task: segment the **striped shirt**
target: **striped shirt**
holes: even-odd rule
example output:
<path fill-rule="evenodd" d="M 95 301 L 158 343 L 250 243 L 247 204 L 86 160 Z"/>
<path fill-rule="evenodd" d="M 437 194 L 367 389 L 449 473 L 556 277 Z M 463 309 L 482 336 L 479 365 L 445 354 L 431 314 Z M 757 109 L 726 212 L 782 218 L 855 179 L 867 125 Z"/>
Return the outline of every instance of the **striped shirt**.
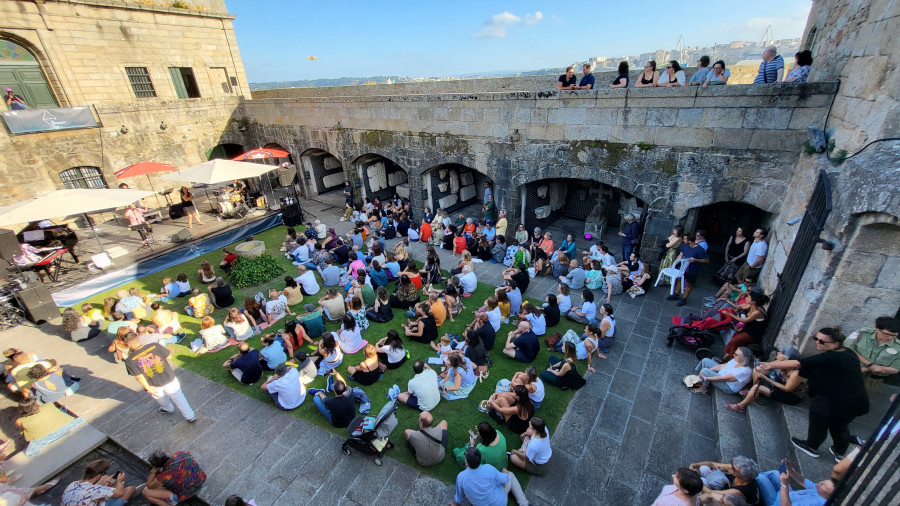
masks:
<path fill-rule="evenodd" d="M 780 69 L 784 70 L 784 61 L 781 55 L 778 55 L 770 61 L 763 61 L 760 65 L 758 73 L 753 83 L 756 84 L 775 83 L 777 78 L 777 71 Z"/>

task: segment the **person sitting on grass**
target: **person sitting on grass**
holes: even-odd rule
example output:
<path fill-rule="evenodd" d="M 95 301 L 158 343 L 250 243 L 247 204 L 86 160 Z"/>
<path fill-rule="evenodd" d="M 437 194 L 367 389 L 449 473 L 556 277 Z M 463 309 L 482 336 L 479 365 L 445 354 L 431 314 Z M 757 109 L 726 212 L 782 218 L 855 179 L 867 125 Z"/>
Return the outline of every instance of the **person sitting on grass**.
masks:
<path fill-rule="evenodd" d="M 448 355 L 448 367 L 439 377 L 439 384 L 442 397 L 448 401 L 452 400 L 465 399 L 477 384 L 477 377 L 475 373 L 476 366 L 469 358 L 465 357 L 462 351 L 458 350 L 453 350 Z"/>
<path fill-rule="evenodd" d="M 81 480 L 75 481 L 68 485 L 62 494 L 61 505 L 66 506 L 99 505 L 110 506 L 124 506 L 136 492 L 136 486 L 125 486 L 125 473 L 120 471 L 112 475 L 105 475 L 111 465 L 111 461 L 107 459 L 92 460 L 85 468 Z"/>
<path fill-rule="evenodd" d="M 562 344 L 565 355 L 564 359 L 560 359 L 555 356 L 548 357 L 549 367 L 540 374 L 540 378 L 546 383 L 557 387 L 562 390 L 575 389 L 579 389 L 585 384 L 585 380 L 579 375 L 576 365 L 578 359 L 575 344 L 568 341 Z"/>
<path fill-rule="evenodd" d="M 285 317 L 286 314 L 295 315 L 294 311 L 291 311 L 287 303 L 287 299 L 283 293 L 273 288 L 269 290 L 269 299 L 265 304 L 265 311 L 268 323 L 272 325 L 279 320 Z"/>
<path fill-rule="evenodd" d="M 210 263 L 206 260 L 202 260 L 200 264 L 200 269 L 197 270 L 201 283 L 205 284 L 209 284 L 215 282 L 217 276 Z"/>
<path fill-rule="evenodd" d="M 188 451 L 179 451 L 170 456 L 161 451 L 156 451 L 149 457 L 148 461 L 152 467 L 146 486 L 142 492 L 143 497 L 152 504 L 162 506 L 177 504 L 193 497 L 200 491 L 207 477 L 205 473 Z"/>
<path fill-rule="evenodd" d="M 125 315 L 126 314 L 120 311 L 116 311 L 112 313 L 112 320 L 107 327 L 107 332 L 112 336 L 116 336 L 120 328 L 128 328 L 135 332 L 140 321 L 139 319 L 127 320 Z"/>
<path fill-rule="evenodd" d="M 400 392 L 397 396 L 398 401 L 410 407 L 418 409 L 421 411 L 430 411 L 436 407 L 441 399 L 440 391 L 438 387 L 438 375 L 434 370 L 421 359 L 417 359 L 413 365 L 414 377 L 408 381 L 407 392 Z M 400 390 L 396 385 L 391 389 Z"/>
<path fill-rule="evenodd" d="M 424 411 L 418 416 L 419 430 L 405 429 L 404 435 L 409 447 L 410 453 L 415 456 L 417 463 L 423 467 L 433 467 L 443 462 L 448 438 L 448 424 L 445 419 L 433 426 L 434 420 L 430 412 Z"/>
<path fill-rule="evenodd" d="M 336 428 L 343 428 L 347 427 L 356 415 L 356 408 L 355 399 L 352 390 L 347 385 L 343 378 L 337 372 L 332 370 L 331 374 L 336 378 L 333 384 L 334 397 L 326 397 L 326 391 L 319 389 L 309 389 L 309 394 L 313 396 L 313 401 L 315 405 L 325 418 Z"/>
<path fill-rule="evenodd" d="M 375 323 L 385 323 L 389 321 L 393 318 L 393 311 L 390 304 L 390 300 L 386 286 L 380 286 L 376 291 L 376 299 L 372 308 L 366 311 L 366 318 Z"/>
<path fill-rule="evenodd" d="M 510 316 L 514 315 L 518 315 L 521 311 L 524 289 L 517 278 L 518 275 L 515 275 L 505 280 L 505 287 L 506 295 L 509 301 L 509 312 Z M 528 278 L 527 272 L 524 278 Z"/>
<path fill-rule="evenodd" d="M 268 328 L 269 324 L 263 307 L 251 297 L 246 297 L 244 300 L 244 311 L 241 313 L 247 318 L 251 325 L 257 333 L 264 329 Z"/>
<path fill-rule="evenodd" d="M 527 320 L 532 326 L 532 331 L 535 335 L 540 336 L 544 335 L 546 332 L 546 321 L 543 312 L 538 308 L 529 302 L 524 304 L 522 312 L 518 315 L 520 319 Z"/>
<path fill-rule="evenodd" d="M 226 273 L 230 273 L 234 265 L 238 258 L 236 254 L 226 248 L 223 248 L 222 252 L 225 256 L 218 266 Z"/>
<path fill-rule="evenodd" d="M 544 476 L 549 472 L 552 453 L 549 430 L 546 426 L 544 419 L 540 417 L 532 417 L 528 430 L 520 435 L 523 442 L 521 449 L 511 451 L 509 461 L 513 466 L 523 469 L 530 474 L 537 476 Z"/>
<path fill-rule="evenodd" d="M 342 352 L 348 354 L 352 354 L 357 352 L 368 344 L 366 340 L 362 339 L 360 328 L 357 324 L 355 318 L 349 312 L 343 316 L 341 327 L 336 334 L 338 342 Z"/>
<path fill-rule="evenodd" d="M 316 279 L 314 272 L 305 265 L 299 265 L 297 268 L 299 273 L 295 280 L 300 286 L 301 291 L 304 296 L 310 296 L 319 292 L 320 288 Z"/>
<path fill-rule="evenodd" d="M 513 388 L 513 392 L 504 392 L 494 393 L 480 409 L 486 409 L 488 414 L 499 423 L 506 424 L 509 430 L 517 434 L 523 434 L 529 427 L 529 423 L 534 414 L 534 408 L 527 391 L 522 385 Z"/>
<path fill-rule="evenodd" d="M 323 309 L 318 309 L 311 304 L 308 303 L 304 305 L 304 313 L 298 316 L 297 320 L 304 328 L 308 337 L 315 338 L 322 336 L 325 331 L 325 325 L 323 319 Z"/>
<path fill-rule="evenodd" d="M 356 322 L 359 332 L 363 332 L 368 329 L 370 323 L 366 317 L 365 306 L 362 297 L 358 295 L 354 295 L 349 302 L 349 309 L 346 315 L 350 315 Z M 370 285 L 363 285 L 367 287 Z"/>
<path fill-rule="evenodd" d="M 286 352 L 289 358 L 294 356 L 304 343 L 307 342 L 311 345 L 313 345 L 312 339 L 307 336 L 302 326 L 298 325 L 296 321 L 290 319 L 286 324 L 281 336 Z"/>
<path fill-rule="evenodd" d="M 228 313 L 224 321 L 224 327 L 227 333 L 233 338 L 238 341 L 245 341 L 256 334 L 256 332 L 249 319 L 236 308 L 234 307 L 229 309 Z"/>
<path fill-rule="evenodd" d="M 753 374 L 752 387 L 739 393 L 745 398 L 737 404 L 724 404 L 727 409 L 741 413 L 746 412 L 746 407 L 757 399 L 761 395 L 788 405 L 799 405 L 805 397 L 808 390 L 805 379 L 801 377 L 797 369 L 788 370 L 774 369 L 770 370 L 768 375 L 761 373 L 754 369 Z M 791 360 L 800 360 L 800 353 L 796 348 L 790 345 L 779 348 L 776 357 L 776 361 Z"/>
<path fill-rule="evenodd" d="M 501 505 L 506 504 L 508 494 L 512 494 L 517 504 L 521 506 L 529 504 L 515 475 L 505 470 L 501 471 L 490 465 L 482 464 L 481 452 L 475 448 L 470 448 L 465 451 L 464 457 L 466 468 L 456 477 L 456 492 L 450 506 L 460 506 L 464 503 L 480 505 Z"/>
<path fill-rule="evenodd" d="M 156 327 L 158 332 L 165 335 L 180 335 L 182 338 L 184 334 L 179 321 L 179 314 L 163 307 L 157 300 L 151 304 L 152 313 L 151 314 L 151 321 Z"/>
<path fill-rule="evenodd" d="M 516 329 L 508 333 L 507 340 L 503 350 L 504 355 L 524 363 L 531 363 L 536 357 L 539 350 L 538 336 L 534 334 L 530 321 L 521 321 Z"/>
<path fill-rule="evenodd" d="M 217 351 L 227 346 L 229 338 L 223 327 L 215 323 L 215 321 L 211 316 L 207 316 L 202 319 L 199 333 L 203 341 L 203 345 L 195 351 L 195 355 L 200 355 L 211 352 Z"/>
<path fill-rule="evenodd" d="M 175 283 L 179 289 L 180 293 L 179 297 L 183 297 L 189 295 L 191 292 L 191 288 L 190 283 L 186 274 L 182 272 L 176 276 Z"/>
<path fill-rule="evenodd" d="M 297 363 L 296 369 L 298 370 L 300 382 L 305 385 L 310 383 L 315 380 L 318 375 L 317 367 L 313 360 L 309 358 L 305 351 L 297 351 L 294 357 Z"/>
<path fill-rule="evenodd" d="M 407 358 L 407 353 L 404 348 L 402 339 L 399 334 L 395 329 L 390 329 L 385 337 L 378 341 L 375 346 L 378 358 L 380 363 L 385 365 L 387 369 L 396 369 L 403 365 Z"/>
<path fill-rule="evenodd" d="M 535 412 L 539 409 L 545 396 L 545 390 L 544 385 L 537 372 L 535 366 L 529 366 L 524 372 L 520 371 L 515 373 L 510 381 L 509 391 L 513 392 L 515 387 L 520 385 L 525 387 L 534 406 Z"/>
<path fill-rule="evenodd" d="M 160 291 L 161 295 L 163 296 L 160 300 L 163 302 L 168 302 L 180 296 L 181 294 L 180 288 L 178 286 L 171 277 L 167 276 L 163 280 L 163 286 Z"/>
<path fill-rule="evenodd" d="M 473 322 L 478 320 L 478 315 L 484 315 L 494 332 L 498 331 L 502 323 L 502 314 L 496 296 L 489 296 L 485 301 L 484 305 L 476 311 L 476 318 Z M 499 293 L 503 289 L 498 289 Z"/>
<path fill-rule="evenodd" d="M 290 276 L 285 276 L 284 281 L 285 287 L 282 292 L 286 298 L 288 306 L 294 306 L 303 302 L 303 295 L 302 290 L 296 280 Z"/>
<path fill-rule="evenodd" d="M 456 461 L 459 466 L 465 467 L 465 460 L 464 455 L 467 449 L 474 448 L 481 452 L 483 464 L 491 465 L 497 469 L 506 469 L 508 466 L 508 455 L 506 451 L 507 446 L 505 436 L 499 432 L 487 421 L 482 421 L 477 424 L 474 431 L 471 428 L 468 433 L 469 439 L 465 447 L 461 448 L 454 448 L 453 453 Z"/>
<path fill-rule="evenodd" d="M 266 334 L 261 339 L 261 344 L 263 347 L 260 352 L 260 362 L 264 370 L 274 370 L 277 365 L 286 362 L 287 358 L 281 339 L 276 339 L 275 334 Z"/>
<path fill-rule="evenodd" d="M 560 309 L 557 300 L 557 296 L 554 294 L 547 294 L 545 297 L 545 302 L 542 306 L 546 325 L 547 328 L 552 328 L 559 324 L 560 320 Z"/>
<path fill-rule="evenodd" d="M 340 322 L 346 313 L 346 306 L 343 299 L 335 288 L 330 288 L 326 296 L 318 300 L 319 305 L 324 311 L 325 318 L 330 322 Z"/>
<path fill-rule="evenodd" d="M 215 308 L 211 302 L 209 296 L 201 292 L 199 288 L 196 287 L 192 289 L 192 297 L 188 300 L 189 306 L 185 307 L 185 312 L 190 316 L 196 318 L 202 318 L 214 312 Z"/>
<path fill-rule="evenodd" d="M 300 382 L 298 370 L 294 367 L 281 363 L 276 366 L 274 370 L 274 375 L 269 377 L 261 386 L 261 389 L 269 393 L 276 405 L 281 409 L 287 411 L 295 409 L 301 405 L 305 399 L 306 391 L 305 386 Z"/>
<path fill-rule="evenodd" d="M 383 371 L 378 359 L 377 349 L 374 345 L 366 344 L 364 348 L 364 353 L 365 357 L 358 366 L 348 366 L 348 379 L 356 382 L 364 386 L 369 386 L 381 379 L 383 375 Z"/>
<path fill-rule="evenodd" d="M 260 360 L 260 356 L 258 351 L 252 348 L 246 343 L 240 343 L 238 350 L 239 352 L 231 357 L 223 363 L 223 367 L 230 371 L 232 375 L 242 384 L 254 384 L 259 380 L 262 374 L 263 370 Z"/>
<path fill-rule="evenodd" d="M 336 337 L 334 333 L 330 332 L 324 335 L 322 339 L 316 342 L 317 349 L 313 354 L 318 357 L 315 361 L 319 375 L 323 376 L 341 364 L 343 358 L 343 354 L 337 343 Z"/>
<path fill-rule="evenodd" d="M 401 325 L 404 330 L 405 335 L 415 341 L 423 343 L 432 343 L 438 336 L 438 332 L 434 316 L 432 316 L 430 308 L 427 304 L 423 305 L 421 304 L 416 306 L 416 314 L 417 318 Z"/>
<path fill-rule="evenodd" d="M 478 281 L 471 265 L 465 265 L 462 269 L 461 273 L 459 276 L 459 281 L 463 291 L 462 296 L 467 297 L 471 296 L 477 288 Z"/>

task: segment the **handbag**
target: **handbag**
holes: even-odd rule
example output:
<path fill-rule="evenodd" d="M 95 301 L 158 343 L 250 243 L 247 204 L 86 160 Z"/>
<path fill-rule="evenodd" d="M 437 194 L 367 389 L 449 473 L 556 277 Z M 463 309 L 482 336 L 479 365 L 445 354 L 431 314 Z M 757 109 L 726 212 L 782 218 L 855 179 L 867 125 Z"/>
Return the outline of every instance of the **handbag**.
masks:
<path fill-rule="evenodd" d="M 558 331 L 550 336 L 544 339 L 546 344 L 547 344 L 548 350 L 552 351 L 556 351 L 556 348 L 560 341 L 562 336 Z"/>

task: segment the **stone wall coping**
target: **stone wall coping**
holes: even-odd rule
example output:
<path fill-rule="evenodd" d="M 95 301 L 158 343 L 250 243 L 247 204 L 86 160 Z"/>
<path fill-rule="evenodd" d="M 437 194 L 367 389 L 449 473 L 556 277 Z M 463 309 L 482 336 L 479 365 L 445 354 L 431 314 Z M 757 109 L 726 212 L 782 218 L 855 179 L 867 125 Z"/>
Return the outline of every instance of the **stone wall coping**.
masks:
<path fill-rule="evenodd" d="M 221 19 L 227 19 L 234 20 L 236 15 L 225 13 L 217 13 L 204 10 L 158 6 L 150 4 L 134 4 L 114 1 L 112 0 L 50 0 L 59 3 L 79 4 L 97 7 L 115 8 L 115 9 L 144 11 L 191 16 Z"/>
<path fill-rule="evenodd" d="M 188 99 L 156 100 L 138 101 L 123 103 L 111 103 L 95 104 L 94 106 L 99 114 L 109 114 L 139 112 L 159 111 L 167 109 L 171 109 L 175 112 L 180 112 L 179 109 L 190 108 L 199 108 L 209 106 L 229 106 L 237 107 L 240 103 L 240 97 L 234 96 L 227 97 L 196 98 Z"/>
<path fill-rule="evenodd" d="M 629 98 L 692 98 L 721 97 L 797 96 L 830 95 L 837 92 L 838 82 L 815 82 L 813 83 L 791 83 L 764 85 L 731 85 L 711 87 L 704 89 L 698 86 L 675 88 L 628 88 L 622 89 L 518 91 L 463 93 L 417 94 L 316 97 L 274 98 L 255 98 L 245 102 L 249 104 L 258 103 L 343 103 L 366 102 L 430 102 L 435 101 L 458 102 L 481 102 L 519 100 L 588 100 L 609 99 L 624 100 L 626 105 Z"/>

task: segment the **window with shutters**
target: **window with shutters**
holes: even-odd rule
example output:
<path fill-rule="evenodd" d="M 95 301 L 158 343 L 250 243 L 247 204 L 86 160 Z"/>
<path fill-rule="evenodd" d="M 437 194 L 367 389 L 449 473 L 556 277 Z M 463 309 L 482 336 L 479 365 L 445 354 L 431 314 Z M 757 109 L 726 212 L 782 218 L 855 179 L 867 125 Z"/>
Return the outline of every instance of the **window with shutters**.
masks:
<path fill-rule="evenodd" d="M 126 67 L 125 69 L 134 93 L 137 98 L 149 98 L 156 97 L 157 95 L 148 71 L 147 67 Z"/>
<path fill-rule="evenodd" d="M 176 94 L 179 99 L 194 98 L 200 98 L 200 94 L 193 71 L 192 67 L 170 67 L 169 71 L 175 88 Z"/>
<path fill-rule="evenodd" d="M 59 174 L 66 188 L 73 189 L 109 188 L 99 168 L 86 166 L 67 169 Z"/>

